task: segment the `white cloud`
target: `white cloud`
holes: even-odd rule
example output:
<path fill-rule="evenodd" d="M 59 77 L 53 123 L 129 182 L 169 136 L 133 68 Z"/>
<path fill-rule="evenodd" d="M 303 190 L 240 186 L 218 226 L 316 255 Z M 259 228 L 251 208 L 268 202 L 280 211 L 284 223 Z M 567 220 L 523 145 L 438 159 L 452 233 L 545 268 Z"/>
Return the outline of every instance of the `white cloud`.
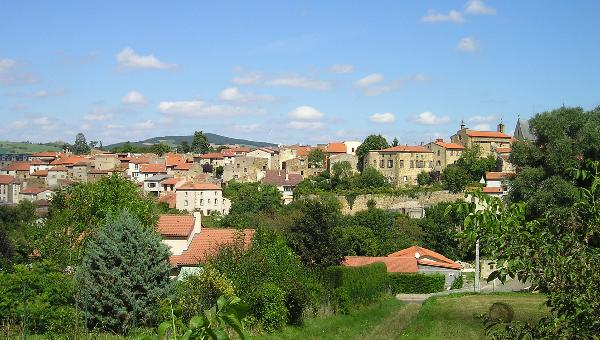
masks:
<path fill-rule="evenodd" d="M 493 115 L 481 116 L 483 115 L 479 115 L 477 116 L 473 116 L 467 119 L 469 122 L 474 123 L 481 123 L 492 122 L 498 119 L 497 116 Z"/>
<path fill-rule="evenodd" d="M 472 127 L 473 130 L 490 131 L 491 129 L 490 125 L 488 124 L 478 124 Z"/>
<path fill-rule="evenodd" d="M 203 101 L 198 99 L 199 100 L 181 101 L 164 101 L 160 102 L 157 108 L 158 111 L 164 114 L 174 116 L 197 117 L 218 116 L 233 116 L 250 115 L 265 114 L 266 112 L 262 109 L 242 108 L 244 107 L 225 105 L 211 105 L 207 104 Z"/>
<path fill-rule="evenodd" d="M 372 115 L 369 118 L 370 121 L 376 123 L 391 123 L 395 121 L 395 115 L 392 113 L 376 113 Z"/>
<path fill-rule="evenodd" d="M 314 122 L 298 121 L 292 120 L 294 121 L 290 121 L 287 125 L 287 127 L 294 129 L 322 129 L 325 125 L 321 122 Z"/>
<path fill-rule="evenodd" d="M 152 69 L 167 70 L 177 68 L 178 65 L 161 61 L 153 55 L 137 55 L 132 48 L 128 47 L 120 51 L 116 56 L 119 68 L 124 69 Z"/>
<path fill-rule="evenodd" d="M 469 53 L 477 52 L 480 48 L 479 44 L 474 38 L 470 37 L 465 37 L 460 40 L 456 46 L 457 50 L 462 52 Z"/>
<path fill-rule="evenodd" d="M 495 15 L 497 12 L 495 8 L 489 7 L 481 0 L 469 0 L 466 5 L 465 8 L 466 13 L 476 15 Z"/>
<path fill-rule="evenodd" d="M 372 73 L 356 81 L 355 84 L 358 87 L 367 87 L 381 82 L 384 80 L 384 76 L 380 74 L 376 73 Z"/>
<path fill-rule="evenodd" d="M 224 89 L 220 92 L 219 97 L 222 100 L 228 101 L 243 102 L 269 102 L 275 99 L 273 96 L 264 94 L 254 94 L 253 92 L 241 93 L 237 87 L 232 87 Z"/>
<path fill-rule="evenodd" d="M 135 90 L 132 90 L 124 96 L 122 97 L 121 102 L 127 104 L 139 105 L 143 105 L 147 102 L 146 101 L 145 97 L 139 92 Z"/>
<path fill-rule="evenodd" d="M 329 68 L 330 72 L 337 73 L 350 73 L 354 72 L 354 66 L 350 64 L 334 64 Z"/>
<path fill-rule="evenodd" d="M 333 85 L 331 82 L 326 81 L 303 76 L 296 74 L 289 74 L 274 78 L 273 78 L 265 82 L 266 85 L 273 86 L 283 86 L 301 88 L 309 89 L 313 90 L 326 91 L 332 89 Z"/>
<path fill-rule="evenodd" d="M 257 71 L 250 71 L 252 72 L 247 72 L 237 76 L 232 79 L 232 82 L 239 85 L 246 85 L 259 83 L 263 77 L 261 72 Z"/>
<path fill-rule="evenodd" d="M 288 113 L 289 118 L 293 120 L 308 121 L 313 121 L 322 119 L 324 115 L 321 112 L 314 108 L 309 106 L 300 106 Z"/>
<path fill-rule="evenodd" d="M 260 130 L 262 127 L 262 125 L 257 123 L 253 123 L 255 124 L 236 125 L 232 126 L 235 131 L 246 133 L 253 132 Z"/>
<path fill-rule="evenodd" d="M 451 10 L 446 14 L 441 13 L 431 10 L 430 10 L 427 15 L 423 16 L 421 19 L 422 22 L 431 23 L 443 22 L 462 23 L 464 22 L 464 18 L 460 12 L 455 10 Z"/>
<path fill-rule="evenodd" d="M 134 127 L 137 129 L 150 129 L 154 128 L 155 125 L 153 121 L 151 120 L 145 120 L 147 121 L 140 122 L 135 124 Z"/>
<path fill-rule="evenodd" d="M 51 120 L 47 117 L 41 117 L 33 119 L 33 124 L 41 126 L 47 126 L 51 124 L 50 121 Z"/>
<path fill-rule="evenodd" d="M 40 90 L 35 92 L 30 96 L 37 98 L 43 98 L 57 96 L 61 96 L 65 95 L 66 91 L 63 89 L 59 89 L 54 91 Z"/>
<path fill-rule="evenodd" d="M 424 125 L 430 125 L 445 124 L 449 122 L 450 118 L 447 116 L 438 116 L 431 112 L 427 111 L 420 113 L 415 120 L 416 123 Z"/>
<path fill-rule="evenodd" d="M 0 58 L 0 73 L 8 72 L 8 71 L 13 69 L 17 64 L 17 61 L 13 59 L 4 58 Z"/>

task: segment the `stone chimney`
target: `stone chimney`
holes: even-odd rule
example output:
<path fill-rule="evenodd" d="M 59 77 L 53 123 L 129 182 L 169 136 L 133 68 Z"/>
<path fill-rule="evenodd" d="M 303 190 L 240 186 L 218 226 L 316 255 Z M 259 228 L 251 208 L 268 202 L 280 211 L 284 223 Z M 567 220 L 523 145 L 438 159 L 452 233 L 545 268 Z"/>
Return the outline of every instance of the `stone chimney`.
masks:
<path fill-rule="evenodd" d="M 502 119 L 499 124 L 497 126 L 497 131 L 501 133 L 504 133 L 505 127 L 505 126 L 502 121 Z"/>

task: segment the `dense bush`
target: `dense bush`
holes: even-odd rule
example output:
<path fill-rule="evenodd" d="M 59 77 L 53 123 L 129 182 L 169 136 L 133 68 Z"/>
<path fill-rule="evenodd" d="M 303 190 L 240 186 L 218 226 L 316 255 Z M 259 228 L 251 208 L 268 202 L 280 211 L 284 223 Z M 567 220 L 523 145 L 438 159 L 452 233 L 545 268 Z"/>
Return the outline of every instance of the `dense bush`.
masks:
<path fill-rule="evenodd" d="M 464 283 L 462 274 L 461 276 L 460 274 L 456 279 L 452 282 L 451 289 L 460 289 L 462 288 Z"/>
<path fill-rule="evenodd" d="M 401 293 L 406 294 L 424 294 L 443 291 L 445 282 L 445 276 L 441 274 L 430 274 L 408 273 L 389 273 L 389 286 L 393 294 L 397 294 Z"/>
<path fill-rule="evenodd" d="M 373 302 L 380 298 L 387 288 L 387 269 L 385 264 L 381 263 L 375 263 L 373 264 L 357 267 L 334 266 L 327 268 L 324 274 L 324 279 L 333 296 L 335 302 L 340 302 L 335 300 L 346 293 L 350 304 L 353 306 Z M 343 287 L 343 290 L 338 289 Z"/>
<path fill-rule="evenodd" d="M 286 292 L 275 284 L 271 283 L 265 283 L 259 287 L 259 289 L 255 291 L 250 308 L 251 311 L 265 331 L 270 332 L 280 329 L 288 322 L 288 310 L 286 306 Z"/>
<path fill-rule="evenodd" d="M 6 273 L 0 273 L 0 323 L 22 327 L 26 326 L 29 333 L 52 335 L 64 334 L 76 329 L 79 318 L 75 308 L 75 301 L 74 296 L 75 290 L 73 278 L 69 275 L 63 273 L 47 263 L 39 263 L 29 267 L 21 265 L 14 266 L 14 272 Z M 21 324 L 24 320 L 26 325 Z"/>

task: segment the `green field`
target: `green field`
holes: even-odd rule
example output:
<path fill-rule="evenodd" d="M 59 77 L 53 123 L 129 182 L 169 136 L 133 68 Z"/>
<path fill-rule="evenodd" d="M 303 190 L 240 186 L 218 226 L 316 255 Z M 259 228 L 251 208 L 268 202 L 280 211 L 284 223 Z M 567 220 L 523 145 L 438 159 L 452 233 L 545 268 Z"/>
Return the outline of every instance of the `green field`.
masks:
<path fill-rule="evenodd" d="M 45 144 L 35 144 L 23 142 L 0 141 L 0 154 L 23 154 L 39 152 L 46 151 L 61 151 L 61 148 L 55 145 L 51 145 L 51 143 Z"/>

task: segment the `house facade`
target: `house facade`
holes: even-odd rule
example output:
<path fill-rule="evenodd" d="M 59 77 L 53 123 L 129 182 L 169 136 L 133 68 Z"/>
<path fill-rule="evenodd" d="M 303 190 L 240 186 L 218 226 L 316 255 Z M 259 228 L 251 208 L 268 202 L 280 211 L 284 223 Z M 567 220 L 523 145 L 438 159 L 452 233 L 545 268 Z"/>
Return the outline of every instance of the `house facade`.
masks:
<path fill-rule="evenodd" d="M 442 139 L 436 139 L 435 141 L 430 143 L 426 144 L 426 147 L 433 152 L 434 165 L 433 169 L 437 171 L 441 171 L 447 167 L 448 165 L 453 164 L 460 158 L 465 147 L 463 145 L 456 143 L 450 143 L 446 142 Z"/>
<path fill-rule="evenodd" d="M 364 162 L 364 168 L 368 167 L 372 167 L 378 170 L 387 178 L 389 182 L 397 186 L 417 185 L 417 175 L 423 171 L 428 172 L 433 170 L 433 152 L 427 148 L 422 146 L 397 146 L 379 150 L 372 150 L 367 153 Z"/>
<path fill-rule="evenodd" d="M 229 199 L 222 197 L 222 189 L 219 185 L 210 183 L 185 183 L 176 189 L 176 207 L 178 210 L 195 211 L 200 211 L 205 216 L 209 215 L 213 212 L 217 212 L 223 215 L 228 214 L 231 206 L 231 202 Z"/>

